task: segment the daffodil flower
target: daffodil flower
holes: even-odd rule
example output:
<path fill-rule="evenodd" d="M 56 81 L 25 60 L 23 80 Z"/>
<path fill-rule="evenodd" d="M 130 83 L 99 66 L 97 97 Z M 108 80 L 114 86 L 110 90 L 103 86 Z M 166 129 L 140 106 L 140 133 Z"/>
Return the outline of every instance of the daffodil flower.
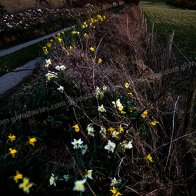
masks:
<path fill-rule="evenodd" d="M 154 162 L 152 157 L 149 153 L 145 159 L 147 160 L 147 162 L 153 163 Z"/>
<path fill-rule="evenodd" d="M 116 196 L 123 195 L 118 191 L 119 190 L 114 187 L 111 188 L 113 189 L 109 190 L 113 193 L 112 196 Z"/>
<path fill-rule="evenodd" d="M 33 185 L 34 184 L 30 182 L 28 178 L 25 177 L 23 180 L 23 182 L 19 184 L 19 187 L 21 190 L 22 188 L 25 193 L 29 193 L 30 191 L 30 189 Z"/>
<path fill-rule="evenodd" d="M 62 93 L 64 92 L 64 87 L 62 86 L 58 86 L 60 87 L 56 89 Z"/>
<path fill-rule="evenodd" d="M 17 152 L 17 150 L 12 148 L 9 148 L 9 154 L 12 155 L 13 159 L 14 158 Z"/>
<path fill-rule="evenodd" d="M 83 177 L 88 178 L 92 180 L 93 180 L 92 174 L 93 170 L 88 170 L 85 174 L 86 175 Z"/>
<path fill-rule="evenodd" d="M 90 51 L 93 52 L 95 51 L 95 48 L 94 47 L 90 47 Z"/>
<path fill-rule="evenodd" d="M 142 118 L 146 118 L 148 114 L 148 111 L 146 109 L 141 115 Z"/>
<path fill-rule="evenodd" d="M 110 141 L 111 140 L 108 140 L 108 144 L 103 148 L 109 151 L 107 152 L 112 152 L 113 153 L 116 146 L 116 144 L 115 143 Z"/>
<path fill-rule="evenodd" d="M 81 138 L 78 140 L 74 139 L 74 141 L 70 143 L 72 144 L 74 149 L 81 149 L 83 145 L 83 141 L 81 139 Z"/>
<path fill-rule="evenodd" d="M 23 175 L 18 171 L 16 171 L 16 174 L 13 178 L 13 180 L 16 182 L 14 183 L 18 183 L 19 180 L 23 179 Z"/>
<path fill-rule="evenodd" d="M 16 140 L 16 136 L 11 134 L 8 136 L 8 139 L 12 142 Z"/>
<path fill-rule="evenodd" d="M 98 112 L 104 113 L 105 111 L 106 113 L 106 110 L 103 105 L 103 104 L 100 106 L 98 106 Z"/>
<path fill-rule="evenodd" d="M 89 135 L 93 137 L 94 137 L 94 133 L 95 131 L 93 126 L 91 125 L 93 124 L 89 124 L 87 127 L 88 136 Z"/>
<path fill-rule="evenodd" d="M 75 129 L 75 132 L 79 132 L 80 130 L 80 128 L 78 124 L 76 124 L 72 127 Z"/>
<path fill-rule="evenodd" d="M 84 192 L 85 191 L 85 187 L 84 184 L 86 183 L 86 179 L 81 179 L 83 180 L 79 180 L 75 181 L 73 191 L 77 191 Z"/>
<path fill-rule="evenodd" d="M 37 141 L 38 140 L 34 137 L 30 138 L 32 137 L 29 137 L 29 141 L 28 141 L 30 145 L 34 146 Z"/>

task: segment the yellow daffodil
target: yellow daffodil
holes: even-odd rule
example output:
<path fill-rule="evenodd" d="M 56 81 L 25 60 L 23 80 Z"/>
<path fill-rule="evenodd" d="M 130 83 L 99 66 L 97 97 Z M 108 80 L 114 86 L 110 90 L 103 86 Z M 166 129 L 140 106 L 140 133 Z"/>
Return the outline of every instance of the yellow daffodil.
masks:
<path fill-rule="evenodd" d="M 125 85 L 125 89 L 126 87 L 127 89 L 131 86 L 130 85 L 129 83 L 125 83 L 124 87 Z"/>
<path fill-rule="evenodd" d="M 78 35 L 81 33 L 77 31 L 72 31 L 73 32 L 70 34 L 75 35 L 77 34 Z"/>
<path fill-rule="evenodd" d="M 88 34 L 86 33 L 84 33 L 84 38 L 88 38 Z"/>
<path fill-rule="evenodd" d="M 34 146 L 37 141 L 38 140 L 34 137 L 31 138 L 30 136 L 29 139 L 28 143 L 33 146 Z"/>
<path fill-rule="evenodd" d="M 151 122 L 149 123 L 153 126 L 156 126 L 159 122 L 155 120 L 154 120 Z"/>
<path fill-rule="evenodd" d="M 62 40 L 59 36 L 57 39 L 60 44 L 62 41 Z"/>
<path fill-rule="evenodd" d="M 75 132 L 79 132 L 80 130 L 80 128 L 78 124 L 76 124 L 72 127 L 75 129 Z"/>
<path fill-rule="evenodd" d="M 47 44 L 48 49 L 49 48 L 53 45 L 49 42 Z"/>
<path fill-rule="evenodd" d="M 148 114 L 148 111 L 146 109 L 141 115 L 142 118 L 146 118 Z"/>
<path fill-rule="evenodd" d="M 133 97 L 133 93 L 131 92 L 129 92 L 128 95 L 132 97 Z"/>
<path fill-rule="evenodd" d="M 102 59 L 100 57 L 98 60 L 98 64 L 101 64 L 102 63 Z"/>
<path fill-rule="evenodd" d="M 13 142 L 14 141 L 16 140 L 16 136 L 11 134 L 8 136 L 9 141 Z"/>
<path fill-rule="evenodd" d="M 17 152 L 17 150 L 15 149 L 9 148 L 9 154 L 12 155 L 13 159 L 14 158 Z"/>
<path fill-rule="evenodd" d="M 120 123 L 119 130 L 119 132 L 122 133 L 124 132 L 124 129 Z"/>
<path fill-rule="evenodd" d="M 123 195 L 118 191 L 119 190 L 114 187 L 111 188 L 113 189 L 109 190 L 113 193 L 112 196 L 116 196 Z"/>
<path fill-rule="evenodd" d="M 154 162 L 152 157 L 149 153 L 145 159 L 147 160 L 147 162 L 153 163 Z"/>
<path fill-rule="evenodd" d="M 90 47 L 90 51 L 93 52 L 95 51 L 95 48 L 94 47 Z"/>
<path fill-rule="evenodd" d="M 20 171 L 16 171 L 16 175 L 13 177 L 13 181 L 14 179 L 15 183 L 18 183 L 19 180 L 23 179 L 23 175 L 20 173 L 18 172 Z"/>
<path fill-rule="evenodd" d="M 43 47 L 42 49 L 45 55 L 49 54 L 48 53 L 47 47 Z"/>
<path fill-rule="evenodd" d="M 109 126 L 108 131 L 112 132 L 111 133 L 115 131 L 116 130 L 112 127 L 110 127 Z"/>
<path fill-rule="evenodd" d="M 19 184 L 19 187 L 21 190 L 22 188 L 25 193 L 29 193 L 30 191 L 30 189 L 33 185 L 34 184 L 30 182 L 28 178 L 25 177 L 23 180 L 23 182 Z"/>
<path fill-rule="evenodd" d="M 70 48 L 70 50 L 74 48 L 70 45 L 69 50 Z"/>

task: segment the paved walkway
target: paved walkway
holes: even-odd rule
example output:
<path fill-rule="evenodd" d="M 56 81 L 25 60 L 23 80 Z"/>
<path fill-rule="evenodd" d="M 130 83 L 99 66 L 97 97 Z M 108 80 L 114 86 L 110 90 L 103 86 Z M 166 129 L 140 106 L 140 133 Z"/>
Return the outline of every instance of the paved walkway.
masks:
<path fill-rule="evenodd" d="M 34 70 L 31 70 L 32 69 L 35 69 L 39 64 L 40 58 L 38 58 L 36 59 L 31 61 L 20 67 L 13 70 L 13 72 L 8 73 L 0 77 L 0 96 L 1 96 L 14 87 L 20 83 L 23 79 L 32 74 Z M 30 69 L 30 70 L 26 71 L 25 69 Z M 24 69 L 24 72 L 23 70 Z M 20 71 L 21 70 L 23 71 Z M 15 71 L 17 72 L 14 72 Z"/>
<path fill-rule="evenodd" d="M 1 50 L 0 51 L 0 57 L 10 54 L 24 48 L 29 46 L 40 42 L 46 39 L 48 39 L 59 33 L 63 32 L 65 30 L 69 30 L 73 27 L 67 27 L 69 28 L 62 29 L 58 31 L 54 32 L 50 34 L 34 40 L 29 41 L 25 43 L 20 44 L 7 49 Z"/>

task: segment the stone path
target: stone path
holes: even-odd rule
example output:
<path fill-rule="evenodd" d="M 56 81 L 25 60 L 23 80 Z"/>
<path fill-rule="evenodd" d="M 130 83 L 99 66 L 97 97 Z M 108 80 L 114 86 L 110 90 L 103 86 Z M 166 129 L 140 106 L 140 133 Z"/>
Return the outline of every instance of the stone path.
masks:
<path fill-rule="evenodd" d="M 23 79 L 32 74 L 34 70 L 32 70 L 30 69 L 34 69 L 39 65 L 40 58 L 38 58 L 36 59 L 31 61 L 20 67 L 15 69 L 11 72 L 6 74 L 1 77 L 0 78 L 0 96 L 1 96 L 14 87 L 20 83 Z M 27 70 L 25 69 L 29 69 L 31 70 Z"/>
<path fill-rule="evenodd" d="M 0 51 L 0 57 L 10 54 L 24 48 L 29 46 L 40 42 L 46 39 L 48 39 L 59 33 L 63 32 L 65 29 L 66 31 L 71 29 L 73 27 L 67 27 L 69 28 L 62 29 L 58 31 L 52 33 L 48 35 L 41 37 L 37 39 L 26 42 L 12 47 L 7 49 L 1 50 Z"/>

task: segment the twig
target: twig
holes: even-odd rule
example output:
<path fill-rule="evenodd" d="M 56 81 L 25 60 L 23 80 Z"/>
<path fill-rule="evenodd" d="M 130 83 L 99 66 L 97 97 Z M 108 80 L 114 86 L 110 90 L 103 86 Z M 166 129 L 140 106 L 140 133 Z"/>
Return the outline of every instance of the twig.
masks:
<path fill-rule="evenodd" d="M 168 163 L 171 152 L 172 147 L 172 143 L 175 127 L 175 116 L 177 104 L 179 100 L 179 96 L 178 96 L 174 106 L 173 118 L 172 125 L 172 133 L 171 137 L 170 142 L 169 150 L 166 163 L 164 171 L 165 171 Z"/>

